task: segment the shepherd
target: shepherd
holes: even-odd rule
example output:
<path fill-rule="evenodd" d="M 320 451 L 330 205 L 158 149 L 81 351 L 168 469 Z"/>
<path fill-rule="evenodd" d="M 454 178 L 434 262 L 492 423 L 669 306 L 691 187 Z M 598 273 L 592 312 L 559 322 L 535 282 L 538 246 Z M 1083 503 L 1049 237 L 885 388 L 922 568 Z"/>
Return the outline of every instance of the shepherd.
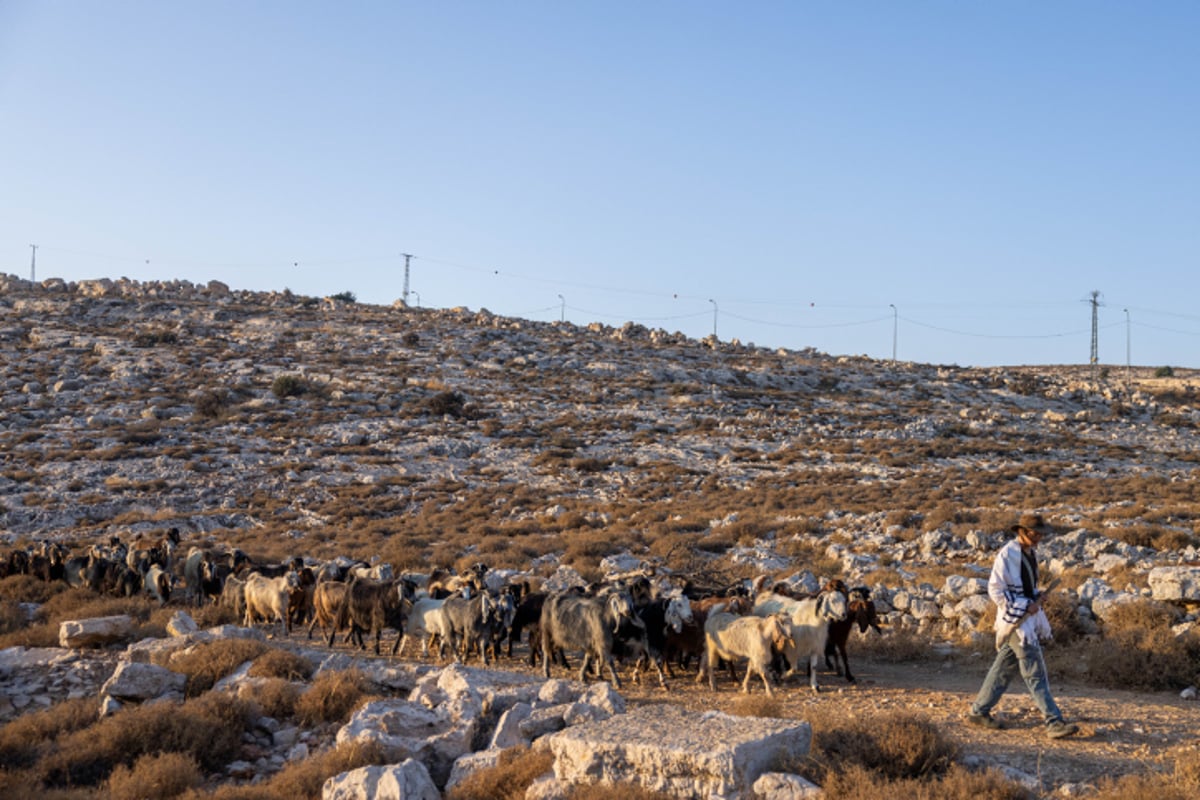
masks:
<path fill-rule="evenodd" d="M 1040 602 L 1044 594 L 1039 588 L 1036 547 L 1045 536 L 1054 532 L 1040 514 L 1023 514 L 1009 530 L 1017 535 L 1000 550 L 994 561 L 988 584 L 988 595 L 998 608 L 995 625 L 997 654 L 968 715 L 968 722 L 990 729 L 1004 728 L 1003 722 L 991 715 L 991 711 L 1005 692 L 1012 678 L 1019 672 L 1044 719 L 1048 736 L 1057 739 L 1073 735 L 1079 731 L 1077 724 L 1066 722 L 1051 693 L 1041 643 L 1051 639 L 1050 625 Z"/>

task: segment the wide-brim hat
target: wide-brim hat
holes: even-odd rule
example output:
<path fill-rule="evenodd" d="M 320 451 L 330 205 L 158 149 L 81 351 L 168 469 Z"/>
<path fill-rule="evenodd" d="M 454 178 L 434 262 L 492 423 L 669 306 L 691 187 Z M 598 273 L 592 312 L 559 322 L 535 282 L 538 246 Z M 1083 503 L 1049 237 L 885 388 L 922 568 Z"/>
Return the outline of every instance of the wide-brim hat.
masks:
<path fill-rule="evenodd" d="M 1044 536 L 1055 533 L 1055 529 L 1046 523 L 1041 514 L 1028 513 L 1021 515 L 1017 523 L 1010 527 L 1010 532 L 1017 533 L 1022 529 L 1027 529 L 1038 533 Z"/>

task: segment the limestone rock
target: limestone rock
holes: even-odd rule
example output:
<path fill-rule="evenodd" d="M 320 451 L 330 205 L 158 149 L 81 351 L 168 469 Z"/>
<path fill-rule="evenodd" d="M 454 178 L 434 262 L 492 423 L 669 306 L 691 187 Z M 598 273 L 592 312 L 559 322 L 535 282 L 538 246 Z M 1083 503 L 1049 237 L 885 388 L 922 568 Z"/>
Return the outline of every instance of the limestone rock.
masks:
<path fill-rule="evenodd" d="M 322 787 L 322 800 L 441 800 L 441 796 L 424 764 L 410 757 L 398 765 L 375 765 L 357 769 L 329 778 Z"/>
<path fill-rule="evenodd" d="M 121 701 L 142 701 L 165 698 L 182 700 L 187 679 L 185 675 L 152 664 L 124 661 L 119 664 L 111 677 L 101 688 L 101 693 Z"/>
<path fill-rule="evenodd" d="M 824 791 L 819 787 L 801 776 L 789 773 L 769 772 L 761 775 L 753 784 L 753 789 L 756 796 L 773 800 L 818 800 L 824 797 Z"/>
<path fill-rule="evenodd" d="M 478 719 L 451 719 L 446 713 L 405 700 L 389 699 L 369 703 L 354 714 L 348 723 L 337 732 L 336 740 L 339 745 L 350 742 L 375 742 L 381 746 L 389 759 L 398 760 L 415 757 L 423 762 L 438 785 L 444 784 L 454 761 L 471 750 L 472 740 L 478 724 Z"/>
<path fill-rule="evenodd" d="M 61 647 L 78 648 L 101 647 L 125 640 L 130 634 L 132 627 L 132 619 L 126 614 L 80 620 L 65 621 L 60 624 L 59 640 Z"/>
<path fill-rule="evenodd" d="M 190 615 L 183 611 L 177 611 L 168 622 L 166 626 L 167 633 L 172 636 L 180 636 L 195 633 L 200 629 Z"/>
<path fill-rule="evenodd" d="M 707 797 L 740 800 L 753 797 L 753 782 L 782 762 L 805 758 L 813 739 L 810 724 L 801 721 L 730 716 L 719 712 L 695 713 L 668 704 L 641 708 L 595 723 L 572 727 L 548 737 L 547 744 L 556 757 L 555 776 L 560 780 L 572 783 L 630 783 L 684 797 Z"/>
<path fill-rule="evenodd" d="M 1153 599 L 1165 601 L 1183 600 L 1192 601 L 1200 601 L 1200 567 L 1188 566 L 1175 566 L 1171 567 L 1158 567 L 1151 570 L 1148 575 L 1148 582 Z"/>

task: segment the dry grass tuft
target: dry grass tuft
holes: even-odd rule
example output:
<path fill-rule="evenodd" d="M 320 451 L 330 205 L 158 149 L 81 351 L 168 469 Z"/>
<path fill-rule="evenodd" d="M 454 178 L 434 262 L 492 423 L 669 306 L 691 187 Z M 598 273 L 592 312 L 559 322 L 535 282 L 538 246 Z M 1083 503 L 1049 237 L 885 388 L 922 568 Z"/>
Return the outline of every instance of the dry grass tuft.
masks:
<path fill-rule="evenodd" d="M 841 718 L 831 714 L 825 718 L 810 721 L 814 728 L 813 753 L 811 759 L 819 778 L 817 782 L 823 784 L 826 778 L 856 768 L 884 781 L 913 780 L 926 780 L 945 774 L 957 755 L 957 747 L 940 732 L 936 724 L 925 718 L 902 712 L 875 715 L 868 720 Z"/>
<path fill-rule="evenodd" d="M 366 703 L 376 698 L 371 682 L 361 670 L 352 669 L 321 672 L 296 702 L 295 713 L 298 720 L 307 727 L 323 723 L 345 723 L 352 713 Z"/>
<path fill-rule="evenodd" d="M 1113 608 L 1104 622 L 1104 636 L 1102 640 L 1081 643 L 1077 648 L 1077 656 L 1086 666 L 1086 676 L 1094 683 L 1115 688 L 1150 690 L 1176 690 L 1196 683 L 1200 677 L 1200 636 L 1193 632 L 1177 636 L 1171 628 L 1179 612 L 1166 604 L 1140 600 Z"/>
<path fill-rule="evenodd" d="M 546 750 L 533 750 L 527 747 L 516 747 L 503 751 L 496 766 L 475 772 L 446 792 L 446 800 L 524 800 L 528 787 L 537 779 L 551 770 L 554 760 L 553 754 Z"/>
<path fill-rule="evenodd" d="M 829 800 L 895 800 L 899 798 L 920 798 L 924 800 L 1031 800 L 1036 796 L 1020 785 L 1007 779 L 999 771 L 973 772 L 954 764 L 942 775 L 933 780 L 912 779 L 914 778 L 881 781 L 877 775 L 865 767 L 853 764 L 842 771 L 831 774 L 822 786 L 823 796 Z"/>
<path fill-rule="evenodd" d="M 291 762 L 279 772 L 260 784 L 239 787 L 223 786 L 211 794 L 203 795 L 209 800 L 298 800 L 302 798 L 321 798 L 324 781 L 338 774 L 366 766 L 388 763 L 386 755 L 379 743 L 349 743 L 299 761 Z"/>
<path fill-rule="evenodd" d="M 111 800 L 142 800 L 146 798 L 173 798 L 202 783 L 203 775 L 196 761 L 190 756 L 180 753 L 168 752 L 159 754 L 149 754 L 139 757 L 130 768 L 120 764 L 114 769 L 107 782 L 107 790 Z"/>
<path fill-rule="evenodd" d="M 22 768 L 33 765 L 41 753 L 49 749 L 58 738 L 88 727 L 97 721 L 98 713 L 95 698 L 89 697 L 63 701 L 45 710 L 22 715 L 0 727 L 0 769 Z"/>
<path fill-rule="evenodd" d="M 1101 781 L 1095 794 L 1091 795 L 1092 800 L 1128 800 L 1132 798 L 1152 798 L 1156 800 L 1192 800 L 1200 795 L 1200 747 L 1192 744 L 1175 748 L 1167 753 L 1168 758 L 1174 757 L 1174 769 L 1170 772 L 1151 772 L 1125 776 Z"/>
<path fill-rule="evenodd" d="M 215 683 L 233 672 L 244 663 L 256 659 L 267 650 L 268 646 L 258 640 L 235 638 L 203 643 L 171 655 L 166 667 L 187 676 L 186 697 L 196 697 L 211 689 Z"/>
<path fill-rule="evenodd" d="M 254 690 L 253 699 L 265 715 L 277 719 L 283 719 L 291 717 L 295 714 L 296 705 L 301 695 L 301 689 L 287 680 L 279 678 L 267 678 Z"/>
<path fill-rule="evenodd" d="M 180 753 L 190 756 L 203 770 L 216 771 L 235 758 L 240 751 L 242 735 L 254 714 L 252 704 L 233 697 L 211 694 L 179 705 L 164 703 L 129 708 L 102 720 L 96 725 L 59 738 L 52 751 L 36 764 L 36 775 L 47 787 L 92 786 L 105 781 L 116 766 L 133 764 L 140 756 L 157 753 Z"/>
<path fill-rule="evenodd" d="M 254 677 L 280 678 L 293 681 L 306 681 L 311 677 L 314 670 L 313 664 L 306 658 L 293 652 L 278 648 L 272 648 L 256 658 L 249 670 L 249 676 Z"/>

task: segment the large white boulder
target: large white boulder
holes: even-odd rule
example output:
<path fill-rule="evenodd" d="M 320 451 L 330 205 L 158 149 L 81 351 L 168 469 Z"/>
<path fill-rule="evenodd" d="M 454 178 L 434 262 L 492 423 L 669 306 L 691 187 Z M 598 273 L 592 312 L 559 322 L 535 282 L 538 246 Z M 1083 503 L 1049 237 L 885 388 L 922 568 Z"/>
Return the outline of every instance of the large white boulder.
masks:
<path fill-rule="evenodd" d="M 1183 600 L 1200 602 L 1200 567 L 1190 566 L 1173 566 L 1171 567 L 1159 567 L 1151 570 L 1148 575 L 1148 583 L 1153 599 L 1165 601 Z"/>
<path fill-rule="evenodd" d="M 355 713 L 337 733 L 336 744 L 371 742 L 380 744 L 389 760 L 398 761 L 408 758 L 416 758 L 424 763 L 437 785 L 444 785 L 455 760 L 471 750 L 472 741 L 478 725 L 478 718 L 454 718 L 440 708 L 431 709 L 407 700 L 387 699 L 369 703 Z"/>
<path fill-rule="evenodd" d="M 679 796 L 743 800 L 753 797 L 753 783 L 765 772 L 777 770 L 782 763 L 804 759 L 810 748 L 812 736 L 811 726 L 804 721 L 731 716 L 720 712 L 692 712 L 670 704 L 642 707 L 598 722 L 572 727 L 547 737 L 547 744 L 555 756 L 555 777 L 562 782 L 585 784 L 638 784 L 649 789 Z"/>
<path fill-rule="evenodd" d="M 441 795 L 424 764 L 417 760 L 409 758 L 399 764 L 366 766 L 328 778 L 322 788 L 322 800 L 441 800 Z"/>

